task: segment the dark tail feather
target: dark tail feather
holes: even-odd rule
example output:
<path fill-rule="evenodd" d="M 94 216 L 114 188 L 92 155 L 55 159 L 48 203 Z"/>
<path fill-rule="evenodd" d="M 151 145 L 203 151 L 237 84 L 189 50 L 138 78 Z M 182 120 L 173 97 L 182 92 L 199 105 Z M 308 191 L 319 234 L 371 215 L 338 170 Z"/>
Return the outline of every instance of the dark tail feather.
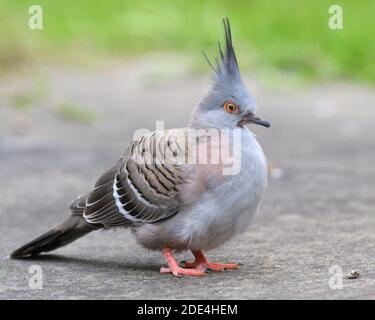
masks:
<path fill-rule="evenodd" d="M 88 233 L 92 231 L 97 229 L 96 227 L 89 225 L 81 215 L 71 215 L 67 220 L 55 228 L 26 244 L 13 252 L 10 257 L 14 259 L 37 255 L 42 252 L 48 252 L 70 243 Z"/>

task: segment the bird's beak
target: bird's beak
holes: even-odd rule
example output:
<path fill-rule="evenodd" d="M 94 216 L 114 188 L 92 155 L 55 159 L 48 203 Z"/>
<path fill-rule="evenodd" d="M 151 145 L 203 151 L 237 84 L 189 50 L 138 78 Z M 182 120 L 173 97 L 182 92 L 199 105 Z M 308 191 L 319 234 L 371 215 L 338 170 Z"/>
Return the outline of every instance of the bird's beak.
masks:
<path fill-rule="evenodd" d="M 242 119 L 238 122 L 238 126 L 241 127 L 242 127 L 247 124 L 251 124 L 251 123 L 263 126 L 268 128 L 271 127 L 271 124 L 266 120 L 259 117 L 253 113 L 251 112 L 247 112 L 240 118 Z"/>

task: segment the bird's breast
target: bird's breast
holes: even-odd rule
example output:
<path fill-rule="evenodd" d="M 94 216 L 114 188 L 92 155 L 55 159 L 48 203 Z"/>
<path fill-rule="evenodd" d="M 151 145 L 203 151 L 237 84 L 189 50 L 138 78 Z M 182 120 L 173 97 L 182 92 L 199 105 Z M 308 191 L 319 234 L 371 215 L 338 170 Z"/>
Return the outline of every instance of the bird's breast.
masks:
<path fill-rule="evenodd" d="M 227 175 L 222 181 L 213 179 L 212 185 L 202 196 L 200 200 L 186 215 L 186 223 L 184 226 L 185 234 L 190 234 L 189 238 L 192 248 L 199 248 L 207 250 L 215 248 L 239 233 L 245 231 L 252 218 L 257 211 L 267 184 L 267 179 L 266 160 L 262 149 L 251 132 L 245 131 L 242 138 L 240 169 L 237 174 Z"/>

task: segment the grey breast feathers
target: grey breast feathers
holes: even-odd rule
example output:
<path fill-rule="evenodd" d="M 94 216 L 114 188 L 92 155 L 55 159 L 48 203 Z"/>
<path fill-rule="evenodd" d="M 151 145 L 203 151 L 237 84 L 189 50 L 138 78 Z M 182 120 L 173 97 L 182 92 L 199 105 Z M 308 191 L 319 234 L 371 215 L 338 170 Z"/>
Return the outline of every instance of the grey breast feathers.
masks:
<path fill-rule="evenodd" d="M 158 131 L 145 135 L 133 141 L 124 155 L 118 161 L 115 166 L 103 174 L 97 181 L 92 191 L 88 194 L 79 198 L 71 204 L 71 210 L 73 214 L 82 214 L 88 223 L 109 227 L 131 225 L 135 223 L 154 223 L 163 221 L 178 213 L 184 204 L 180 195 L 180 187 L 185 183 L 183 167 L 179 161 L 175 161 L 176 158 L 186 158 L 186 149 L 181 142 L 185 134 L 185 129 L 173 129 L 175 130 Z"/>

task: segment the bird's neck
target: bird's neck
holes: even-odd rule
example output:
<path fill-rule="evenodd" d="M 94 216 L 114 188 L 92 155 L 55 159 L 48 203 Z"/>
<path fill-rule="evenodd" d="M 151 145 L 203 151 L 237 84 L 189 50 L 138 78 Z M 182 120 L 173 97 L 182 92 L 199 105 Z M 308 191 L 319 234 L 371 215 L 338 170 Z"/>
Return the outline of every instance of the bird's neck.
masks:
<path fill-rule="evenodd" d="M 211 118 L 206 116 L 205 114 L 198 110 L 193 110 L 188 125 L 189 128 L 196 129 L 209 129 L 214 128 L 219 130 L 222 129 L 230 129 L 228 128 L 235 129 L 232 127 L 228 126 L 219 124 L 217 120 L 216 122 L 215 119 L 211 119 Z"/>

